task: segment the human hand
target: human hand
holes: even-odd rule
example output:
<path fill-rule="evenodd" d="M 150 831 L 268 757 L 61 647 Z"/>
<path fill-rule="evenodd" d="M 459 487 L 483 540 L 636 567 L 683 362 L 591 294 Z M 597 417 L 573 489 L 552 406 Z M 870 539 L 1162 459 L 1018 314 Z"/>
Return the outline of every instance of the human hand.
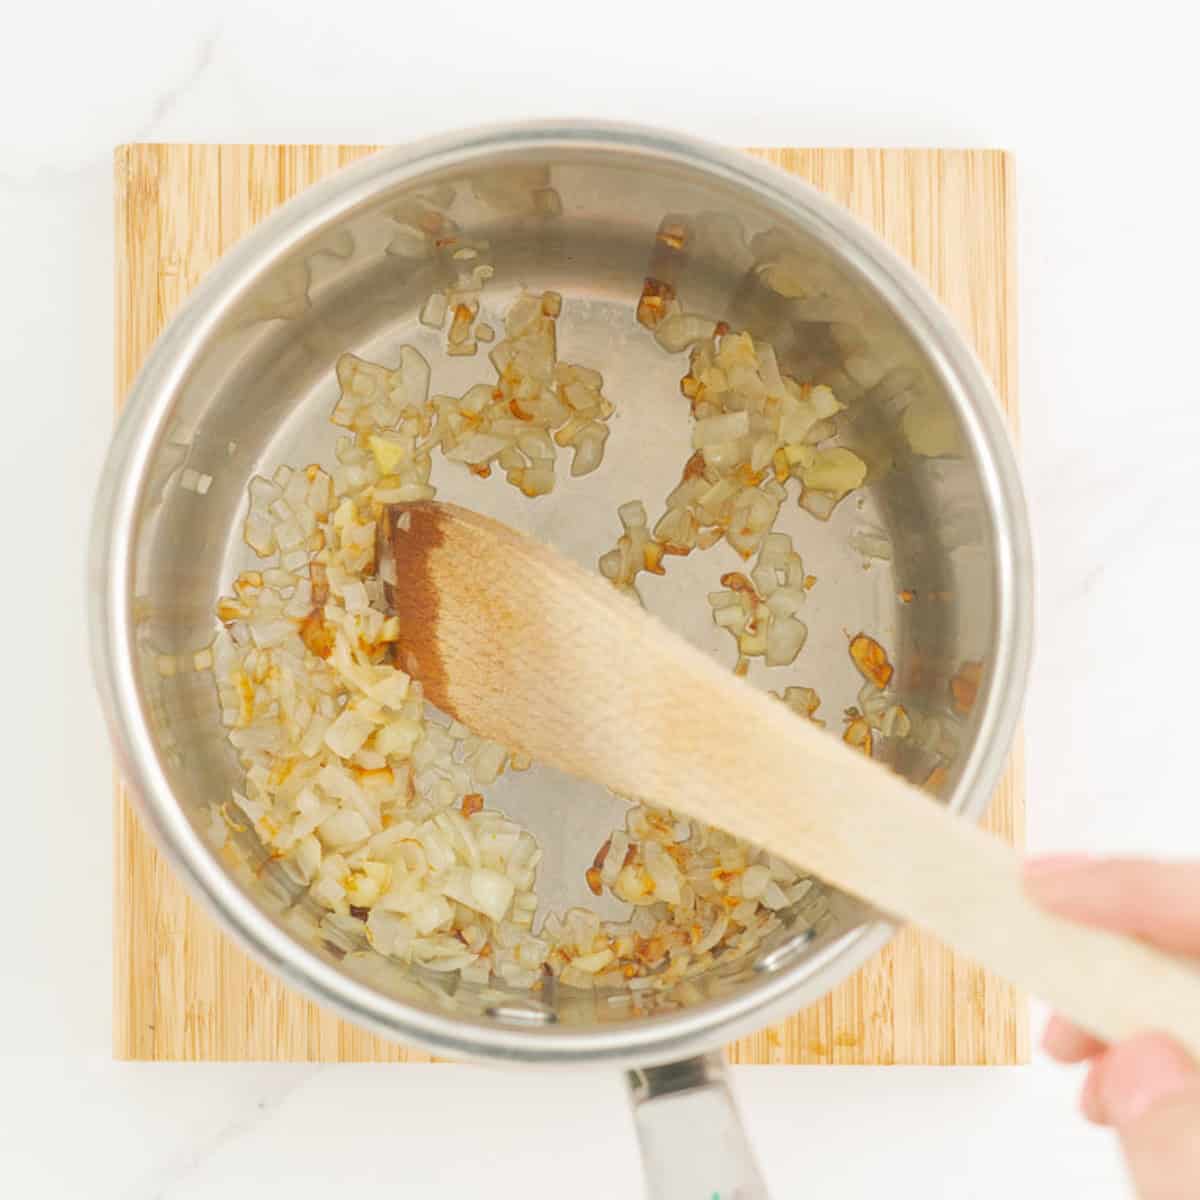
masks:
<path fill-rule="evenodd" d="M 1050 1056 L 1063 1063 L 1091 1062 L 1079 1103 L 1086 1118 L 1098 1124 L 1114 1127 L 1120 1138 L 1141 1200 L 1193 1200 L 1200 1195 L 1200 1068 L 1179 1045 L 1163 1034 L 1146 1033 L 1110 1047 L 1055 1015 L 1047 1025 L 1041 1045 Z M 1165 950 L 1200 961 L 1200 864 L 1173 864 L 1136 860 L 1101 860 L 1078 856 L 1055 856 L 1031 860 L 1025 867 L 1025 889 L 1044 908 L 1069 919 L 1138 937 Z"/>

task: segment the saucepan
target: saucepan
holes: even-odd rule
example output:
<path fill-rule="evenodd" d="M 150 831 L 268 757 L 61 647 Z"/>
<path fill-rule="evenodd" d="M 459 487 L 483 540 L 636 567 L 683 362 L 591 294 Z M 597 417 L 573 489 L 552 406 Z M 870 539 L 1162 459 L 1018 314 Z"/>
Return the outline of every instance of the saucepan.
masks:
<path fill-rule="evenodd" d="M 442 782 L 445 839 L 487 812 L 489 845 L 536 844 L 517 883 L 452 894 L 445 908 L 373 913 L 412 871 L 451 871 L 413 831 L 408 854 L 371 876 L 355 865 L 356 839 L 399 831 L 434 776 L 417 743 L 453 743 L 477 765 L 487 756 L 467 732 L 406 709 L 424 733 L 339 746 L 354 770 L 383 782 L 362 825 L 325 821 L 334 776 L 316 775 L 306 797 L 314 822 L 284 838 L 262 794 L 284 796 L 287 782 L 247 763 L 255 752 L 253 712 L 283 712 L 279 663 L 331 662 L 318 640 L 295 641 L 305 606 L 347 582 L 308 567 L 340 520 L 322 487 L 428 488 L 540 537 L 633 590 L 651 611 L 756 683 L 973 817 L 981 815 L 1007 754 L 1024 688 L 1031 638 L 1030 545 L 1017 471 L 994 394 L 967 346 L 923 286 L 869 231 L 813 189 L 739 153 L 644 127 L 563 121 L 488 128 L 382 152 L 303 192 L 232 249 L 202 282 L 154 346 L 125 405 L 100 484 L 90 551 L 90 616 L 95 672 L 121 769 L 156 840 L 187 884 L 253 956 L 318 1002 L 375 1033 L 457 1059 L 626 1071 L 652 1194 L 679 1198 L 765 1195 L 725 1081 L 720 1046 L 822 996 L 886 944 L 897 927 L 883 915 L 762 855 L 590 785 L 497 755 L 467 796 L 462 754 Z M 781 403 L 800 424 L 733 470 L 697 431 L 722 395 L 741 437 Z M 512 370 L 547 371 L 536 399 L 568 422 L 528 440 L 509 418 L 530 419 Z M 655 924 L 700 897 L 730 913 L 656 941 Z M 659 885 L 679 866 L 685 899 L 630 895 L 624 859 Z M 462 961 L 412 949 L 451 912 Z M 246 605 L 275 586 L 284 624 L 247 626 Z M 748 613 L 783 621 L 792 634 L 768 645 L 737 606 L 753 591 Z M 574 920 L 602 949 L 547 950 Z M 451 454 L 482 412 L 500 437 Z M 680 485 L 694 516 L 711 499 L 707 534 L 669 506 Z M 731 488 L 751 497 L 732 517 L 708 489 Z M 389 474 L 410 454 L 426 454 L 427 478 Z M 532 328 L 556 362 L 512 349 Z M 321 494 L 297 530 L 287 505 Z M 766 525 L 782 558 L 758 559 Z M 639 836 L 661 841 L 654 860 L 638 858 Z M 516 943 L 534 955 L 533 970 L 513 966 Z M 501 916 L 520 928 L 488 943 Z M 331 734 L 308 748 L 328 758 Z"/>

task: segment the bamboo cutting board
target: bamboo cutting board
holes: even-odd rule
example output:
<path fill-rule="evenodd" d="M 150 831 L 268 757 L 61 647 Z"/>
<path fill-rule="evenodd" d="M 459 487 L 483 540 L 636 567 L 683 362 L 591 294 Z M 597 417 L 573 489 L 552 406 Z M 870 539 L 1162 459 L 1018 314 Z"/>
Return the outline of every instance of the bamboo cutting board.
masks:
<path fill-rule="evenodd" d="M 114 1051 L 117 1058 L 147 1060 L 429 1061 L 429 1055 L 392 1044 L 347 1024 L 293 992 L 245 956 L 186 894 L 142 829 L 118 783 L 115 808 Z M 974 345 L 1016 427 L 1013 239 L 1014 183 L 1012 159 L 1001 151 L 753 150 L 809 181 L 869 223 L 926 280 Z M 339 146 L 131 145 L 116 151 L 116 392 L 119 405 L 152 343 L 192 287 L 222 253 L 289 196 L 374 148 Z M 731 1060 L 744 1063 L 932 1064 L 1011 1064 L 1028 1061 L 1027 1008 L 1015 990 L 912 930 L 906 930 L 860 972 L 815 1006 L 730 1046 Z M 993 799 L 986 825 L 1019 845 L 1023 836 L 1024 801 L 1018 751 Z"/>

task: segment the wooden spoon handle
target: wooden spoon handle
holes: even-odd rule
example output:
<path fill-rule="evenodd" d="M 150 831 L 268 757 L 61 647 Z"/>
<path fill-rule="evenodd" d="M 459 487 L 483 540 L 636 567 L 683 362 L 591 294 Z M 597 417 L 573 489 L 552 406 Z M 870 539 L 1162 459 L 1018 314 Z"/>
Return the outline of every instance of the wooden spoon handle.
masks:
<path fill-rule="evenodd" d="M 395 543 L 397 611 L 408 616 L 412 666 L 433 701 L 478 731 L 547 763 L 629 795 L 645 797 L 765 847 L 848 892 L 933 932 L 952 946 L 1043 998 L 1088 1031 L 1110 1042 L 1154 1028 L 1172 1034 L 1200 1058 L 1200 970 L 1133 939 L 1076 925 L 1038 909 L 1022 894 L 1017 857 L 1009 848 L 893 774 L 730 674 L 603 582 L 539 543 L 474 513 L 441 505 L 413 506 Z"/>
<path fill-rule="evenodd" d="M 1169 1032 L 1200 1058 L 1200 970 L 1136 939 L 1070 922 L 1039 909 L 1023 892 L 1018 857 L 1006 844 L 936 803 L 889 772 L 793 718 L 789 730 L 779 730 L 772 746 L 757 734 L 763 715 L 752 712 L 747 695 L 712 694 L 704 701 L 728 710 L 739 762 L 699 756 L 687 784 L 664 796 L 668 803 L 727 827 L 891 913 L 921 925 L 961 952 L 1030 991 L 1098 1037 L 1110 1042 L 1153 1029 Z M 766 804 L 738 803 L 736 819 L 696 802 L 700 786 L 708 795 L 771 798 Z M 701 703 L 700 689 L 694 689 L 691 704 Z"/>
<path fill-rule="evenodd" d="M 695 679 L 689 687 L 689 712 L 702 706 L 724 711 L 725 745 L 735 748 L 734 755 L 705 753 L 693 745 L 686 763 L 675 760 L 676 783 L 665 781 L 651 792 L 669 805 L 723 827 L 773 851 L 888 912 L 921 925 L 958 950 L 1037 995 L 1091 1033 L 1109 1042 L 1150 1030 L 1165 1030 L 1200 1059 L 1200 972 L 1192 965 L 1132 938 L 1070 922 L 1039 909 L 1023 892 L 1018 857 L 1010 848 L 975 825 L 955 815 L 891 773 L 782 710 L 768 714 L 758 694 L 723 679 L 710 691 Z"/>
<path fill-rule="evenodd" d="M 948 944 L 1033 993 L 1101 1039 L 1112 1043 L 1143 1031 L 1162 1030 L 1176 1037 L 1194 1056 L 1200 1057 L 1200 973 L 1196 966 L 1135 939 L 1054 916 L 1031 902 L 1022 888 L 1018 856 L 999 840 L 912 791 L 898 789 L 888 797 L 883 790 L 861 795 L 853 856 L 834 848 L 823 869 L 842 886 L 930 930 Z"/>
<path fill-rule="evenodd" d="M 1038 908 L 1023 891 L 1018 856 L 1001 841 L 944 808 L 878 765 L 794 720 L 788 754 L 771 747 L 754 735 L 735 738 L 744 753 L 738 770 L 723 760 L 705 779 L 705 787 L 726 795 L 776 797 L 769 808 L 739 804 L 738 832 L 893 914 L 921 925 L 961 952 L 1030 991 L 1103 1040 L 1116 1041 L 1153 1028 L 1171 1033 L 1200 1058 L 1200 970 L 1133 938 L 1073 923 Z M 750 732 L 753 718 L 748 708 L 734 727 Z M 674 801 L 689 811 L 694 792 Z M 804 799 L 797 804 L 797 778 L 804 778 Z M 712 702 L 732 707 L 729 698 L 712 696 Z"/>

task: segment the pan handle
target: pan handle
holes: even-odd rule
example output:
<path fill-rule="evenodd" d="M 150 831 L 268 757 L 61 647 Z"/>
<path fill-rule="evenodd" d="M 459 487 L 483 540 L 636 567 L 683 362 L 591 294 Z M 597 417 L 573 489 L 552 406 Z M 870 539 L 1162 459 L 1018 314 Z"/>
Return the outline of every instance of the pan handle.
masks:
<path fill-rule="evenodd" d="M 731 1092 L 727 1068 L 722 1055 L 716 1052 L 668 1064 L 629 1071 L 627 1076 L 650 1200 L 768 1200 L 768 1195 Z"/>

